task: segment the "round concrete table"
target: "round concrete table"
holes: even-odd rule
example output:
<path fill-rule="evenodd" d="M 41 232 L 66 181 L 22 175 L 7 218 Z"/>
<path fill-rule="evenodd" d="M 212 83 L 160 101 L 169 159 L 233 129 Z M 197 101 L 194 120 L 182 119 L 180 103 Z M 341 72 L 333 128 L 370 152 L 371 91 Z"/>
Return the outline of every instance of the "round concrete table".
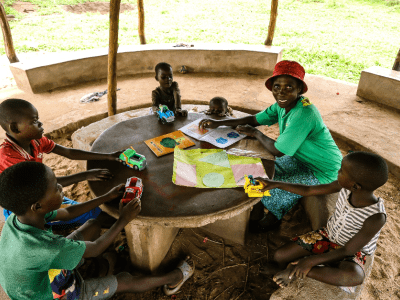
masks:
<path fill-rule="evenodd" d="M 117 162 L 107 161 L 88 161 L 86 169 L 101 168 L 108 168 L 114 175 L 112 180 L 104 182 L 91 181 L 88 186 L 96 196 L 102 195 L 118 184 L 125 183 L 127 178 L 134 176 L 142 178 L 144 187 L 142 198 L 142 209 L 140 215 L 125 227 L 130 251 L 130 256 L 133 264 L 143 269 L 153 271 L 157 268 L 168 251 L 179 229 L 185 227 L 201 227 L 224 238 L 229 239 L 240 244 L 244 244 L 251 207 L 258 202 L 261 198 L 248 198 L 242 188 L 218 189 L 206 189 L 180 186 L 173 184 L 172 179 L 174 157 L 173 153 L 158 157 L 148 148 L 143 141 L 175 131 L 187 124 L 199 118 L 204 118 L 204 114 L 189 113 L 188 117 L 179 117 L 171 124 L 162 125 L 153 115 L 136 118 L 121 122 L 111 127 L 102 133 L 92 146 L 92 151 L 106 153 L 133 147 L 137 152 L 146 156 L 148 166 L 142 171 L 136 171 Z M 115 217 L 119 217 L 118 206 L 118 200 L 102 206 L 103 210 Z M 263 160 L 264 168 L 271 179 L 274 171 L 274 162 L 270 160 Z M 185 149 L 206 148 L 216 148 L 208 143 L 198 141 L 191 138 L 196 145 Z"/>

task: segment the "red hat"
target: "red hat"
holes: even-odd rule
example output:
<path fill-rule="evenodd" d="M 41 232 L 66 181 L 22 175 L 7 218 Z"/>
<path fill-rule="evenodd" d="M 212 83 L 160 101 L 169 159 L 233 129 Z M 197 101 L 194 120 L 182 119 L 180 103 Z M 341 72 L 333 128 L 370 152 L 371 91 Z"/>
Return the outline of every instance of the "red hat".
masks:
<path fill-rule="evenodd" d="M 307 92 L 308 88 L 306 84 L 303 80 L 305 75 L 305 71 L 303 67 L 298 63 L 294 61 L 284 60 L 279 62 L 275 65 L 274 70 L 272 76 L 267 79 L 265 83 L 265 85 L 271 92 L 272 90 L 272 79 L 278 76 L 283 75 L 288 75 L 298 79 L 303 82 L 303 87 L 302 94 Z"/>

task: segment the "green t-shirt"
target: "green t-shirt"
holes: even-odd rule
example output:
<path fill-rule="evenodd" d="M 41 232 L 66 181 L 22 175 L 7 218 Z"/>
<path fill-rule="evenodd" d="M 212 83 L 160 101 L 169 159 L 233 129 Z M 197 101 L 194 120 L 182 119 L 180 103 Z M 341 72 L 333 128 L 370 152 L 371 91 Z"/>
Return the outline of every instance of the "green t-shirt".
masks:
<path fill-rule="evenodd" d="M 3 228 L 0 238 L 0 284 L 8 295 L 13 300 L 30 300 L 34 299 L 47 300 L 53 300 L 52 290 L 48 273 L 50 269 L 59 269 L 74 270 L 82 258 L 86 248 L 85 242 L 67 239 L 62 236 L 54 235 L 51 230 L 44 230 L 28 225 L 21 223 L 13 213 L 7 220 Z M 46 223 L 54 218 L 58 212 L 54 211 L 46 215 Z"/>
<path fill-rule="evenodd" d="M 277 102 L 256 115 L 256 119 L 259 124 L 269 126 L 279 122 L 280 135 L 274 145 L 278 150 L 286 155 L 294 157 L 311 169 L 316 178 L 323 184 L 329 183 L 337 179 L 337 174 L 341 164 L 342 156 L 340 151 L 335 143 L 318 110 L 307 98 L 303 96 L 290 111 L 286 114 L 285 109 L 279 107 Z"/>

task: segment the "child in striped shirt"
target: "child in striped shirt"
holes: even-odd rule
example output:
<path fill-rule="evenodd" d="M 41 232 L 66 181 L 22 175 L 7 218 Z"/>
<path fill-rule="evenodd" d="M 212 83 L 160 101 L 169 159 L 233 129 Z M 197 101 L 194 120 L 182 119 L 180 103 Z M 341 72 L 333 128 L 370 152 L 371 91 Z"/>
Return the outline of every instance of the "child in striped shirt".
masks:
<path fill-rule="evenodd" d="M 274 275 L 274 281 L 280 286 L 287 286 L 294 277 L 302 278 L 309 277 L 322 282 L 341 287 L 353 287 L 361 284 L 365 278 L 364 269 L 366 255 L 372 255 L 376 249 L 376 244 L 381 230 L 386 221 L 386 213 L 382 199 L 374 195 L 375 190 L 386 183 L 388 179 L 388 167 L 383 158 L 375 154 L 364 152 L 352 152 L 343 159 L 337 180 L 329 184 L 311 186 L 274 181 L 261 178 L 256 178 L 265 186 L 264 190 L 277 188 L 304 196 L 313 196 L 340 192 L 334 214 L 329 218 L 327 226 L 294 238 L 291 242 L 279 248 L 274 256 L 277 265 L 271 264 L 264 274 Z"/>

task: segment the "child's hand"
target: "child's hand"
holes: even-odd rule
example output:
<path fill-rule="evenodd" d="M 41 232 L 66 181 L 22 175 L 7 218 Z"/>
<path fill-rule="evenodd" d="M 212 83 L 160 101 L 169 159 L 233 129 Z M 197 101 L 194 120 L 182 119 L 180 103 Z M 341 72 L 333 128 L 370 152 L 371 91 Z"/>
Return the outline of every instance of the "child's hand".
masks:
<path fill-rule="evenodd" d="M 200 131 L 201 130 L 203 130 L 207 128 L 213 129 L 218 127 L 218 123 L 211 119 L 206 119 L 202 120 L 199 124 Z"/>
<path fill-rule="evenodd" d="M 119 197 L 122 197 L 125 190 L 125 185 L 123 184 L 119 184 L 121 185 L 116 186 L 113 188 L 106 194 L 109 198 L 110 199 L 105 202 L 108 202 L 115 199 Z"/>
<path fill-rule="evenodd" d="M 213 112 L 211 110 L 207 110 L 203 112 L 207 115 L 211 115 Z"/>
<path fill-rule="evenodd" d="M 133 219 L 140 213 L 141 209 L 141 201 L 138 197 L 128 202 L 125 206 L 121 201 L 119 205 L 120 219 L 121 219 L 128 223 Z"/>
<path fill-rule="evenodd" d="M 111 179 L 113 176 L 108 169 L 93 169 L 86 172 L 86 180 L 91 181 L 105 181 Z"/>
<path fill-rule="evenodd" d="M 120 161 L 119 157 L 124 151 L 125 150 L 122 150 L 118 151 L 111 153 L 108 154 L 109 158 L 108 159 L 113 161 L 117 161 L 120 162 L 121 160 Z"/>
<path fill-rule="evenodd" d="M 262 192 L 266 192 L 265 191 L 273 189 L 278 188 L 278 182 L 265 178 L 259 177 L 258 177 L 254 179 L 259 182 L 263 185 L 263 189 L 259 190 Z"/>
<path fill-rule="evenodd" d="M 187 110 L 177 109 L 176 110 L 176 114 L 180 115 L 184 117 L 186 117 L 188 115 L 188 111 Z"/>
<path fill-rule="evenodd" d="M 307 257 L 291 263 L 292 265 L 296 265 L 290 273 L 288 278 L 291 279 L 292 279 L 293 276 L 296 276 L 298 278 L 302 278 L 302 279 L 306 278 L 307 275 L 311 269 L 315 265 L 313 262 L 312 257 Z"/>
<path fill-rule="evenodd" d="M 236 127 L 236 131 L 237 131 L 242 134 L 244 134 L 250 137 L 255 137 L 255 136 L 258 131 L 257 129 L 249 125 L 240 125 Z"/>

